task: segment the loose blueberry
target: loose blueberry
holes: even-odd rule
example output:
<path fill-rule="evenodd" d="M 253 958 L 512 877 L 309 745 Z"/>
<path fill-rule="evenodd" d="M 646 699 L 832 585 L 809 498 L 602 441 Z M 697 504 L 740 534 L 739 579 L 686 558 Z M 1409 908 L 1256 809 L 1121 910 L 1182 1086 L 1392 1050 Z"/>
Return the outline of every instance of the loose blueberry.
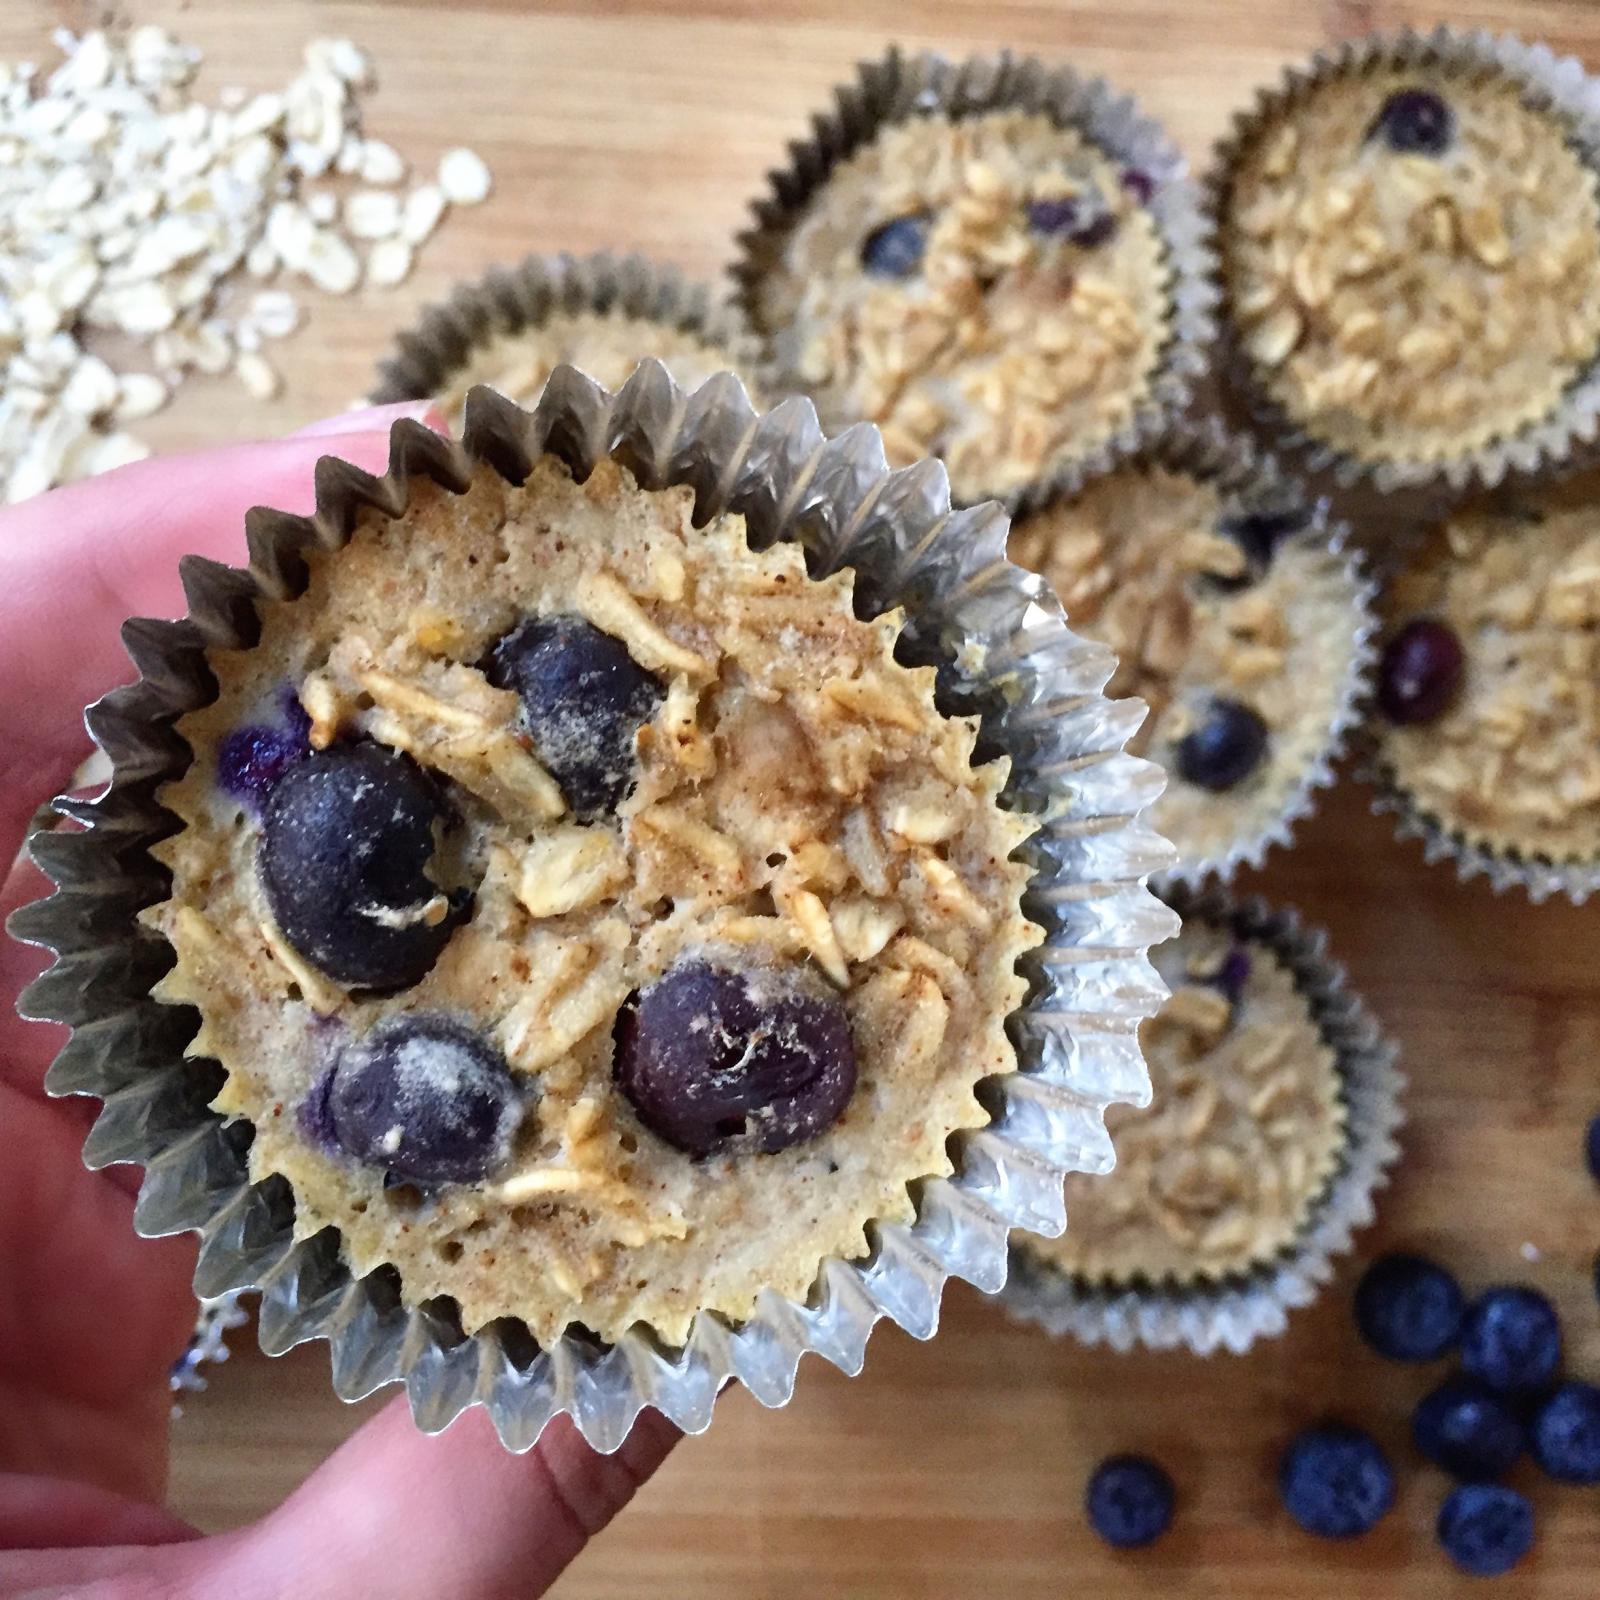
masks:
<path fill-rule="evenodd" d="M 1456 1477 L 1468 1481 L 1490 1481 L 1503 1475 L 1521 1454 L 1525 1440 L 1522 1424 L 1505 1400 L 1474 1379 L 1450 1378 L 1422 1399 L 1413 1413 L 1412 1436 L 1421 1454 Z"/>
<path fill-rule="evenodd" d="M 1585 1148 L 1586 1159 L 1589 1171 L 1596 1181 L 1600 1181 L 1600 1114 L 1591 1120 L 1587 1130 Z"/>
<path fill-rule="evenodd" d="M 1180 740 L 1174 753 L 1178 774 L 1187 782 L 1217 793 L 1232 788 L 1253 772 L 1266 754 L 1269 736 L 1266 725 L 1257 712 L 1239 702 L 1220 697 L 1212 701 L 1203 720 Z"/>
<path fill-rule="evenodd" d="M 1238 543 L 1253 569 L 1264 570 L 1270 566 L 1277 549 L 1285 540 L 1308 527 L 1312 516 L 1306 509 L 1298 507 L 1269 512 L 1242 513 L 1222 519 L 1219 525 L 1220 533 Z"/>
<path fill-rule="evenodd" d="M 217 751 L 216 764 L 216 782 L 224 792 L 254 808 L 259 806 L 286 771 L 310 753 L 304 734 L 301 730 L 250 724 L 234 729 L 224 737 Z"/>
<path fill-rule="evenodd" d="M 1377 698 L 1381 711 L 1392 722 L 1403 726 L 1434 721 L 1447 710 L 1457 694 L 1463 674 L 1464 656 L 1459 639 L 1451 629 L 1436 620 L 1424 618 L 1407 623 L 1386 645 L 1379 664 Z"/>
<path fill-rule="evenodd" d="M 1242 945 L 1235 944 L 1230 949 L 1210 982 L 1224 994 L 1231 1005 L 1237 1005 L 1252 971 L 1252 962 L 1248 950 Z"/>
<path fill-rule="evenodd" d="M 1534 1518 L 1531 1502 L 1522 1494 L 1499 1485 L 1467 1484 L 1454 1489 L 1444 1502 L 1437 1520 L 1436 1532 L 1439 1543 L 1457 1566 L 1473 1576 L 1496 1576 L 1511 1570 L 1527 1553 L 1533 1544 Z"/>
<path fill-rule="evenodd" d="M 1304 1531 L 1324 1538 L 1341 1539 L 1364 1535 L 1392 1508 L 1395 1496 L 1395 1479 L 1389 1463 L 1380 1446 L 1366 1433 L 1341 1423 L 1325 1423 L 1305 1430 L 1291 1442 L 1280 1464 L 1279 1485 L 1282 1500 L 1291 1517 Z"/>
<path fill-rule="evenodd" d="M 1530 1427 L 1532 1452 L 1537 1463 L 1547 1475 L 1562 1482 L 1586 1485 L 1600 1483 L 1600 1389 L 1585 1382 L 1569 1381 L 1558 1386 L 1537 1408 Z"/>
<path fill-rule="evenodd" d="M 578 616 L 528 619 L 498 642 L 492 654 L 489 675 L 496 684 L 518 692 L 535 752 L 557 782 L 574 814 L 583 821 L 611 814 L 632 789 L 636 776 L 635 741 L 640 727 L 651 718 L 663 694 L 659 682 L 634 661 L 622 643 Z"/>
<path fill-rule="evenodd" d="M 448 915 L 430 924 L 421 913 L 444 887 L 428 875 L 446 813 L 440 791 L 408 757 L 373 744 L 349 744 L 314 753 L 289 767 L 273 787 L 264 810 L 257 865 L 266 898 L 284 938 L 302 956 L 336 982 L 352 988 L 396 988 L 415 983 L 429 970 L 466 910 L 465 896 L 454 896 Z"/>
<path fill-rule="evenodd" d="M 913 276 L 920 270 L 933 220 L 927 214 L 911 214 L 894 219 L 881 225 L 868 234 L 861 246 L 860 259 L 864 270 L 875 276 L 900 279 Z"/>
<path fill-rule="evenodd" d="M 1127 1455 L 1110 1458 L 1099 1465 L 1090 1478 L 1084 1499 L 1090 1527 L 1107 1543 L 1122 1550 L 1143 1547 L 1157 1539 L 1170 1526 L 1176 1493 L 1171 1478 L 1158 1464 L 1144 1457 Z"/>
<path fill-rule="evenodd" d="M 1443 154 L 1452 144 L 1455 134 L 1455 116 L 1447 102 L 1429 89 L 1407 88 L 1395 92 L 1385 100 L 1369 129 L 1368 137 L 1379 136 L 1393 152 L 1436 156 Z"/>
<path fill-rule="evenodd" d="M 346 1046 L 336 1060 L 326 1092 L 327 1118 L 339 1146 L 355 1159 L 382 1168 L 397 1179 L 426 1187 L 482 1179 L 504 1160 L 521 1106 L 517 1083 L 502 1056 L 490 1044 L 455 1021 L 444 1017 L 400 1015 L 378 1025 L 365 1037 Z"/>
<path fill-rule="evenodd" d="M 1524 1392 L 1541 1388 L 1552 1380 L 1560 1363 L 1562 1341 L 1559 1320 L 1550 1302 L 1539 1292 L 1523 1286 L 1501 1286 L 1486 1291 L 1467 1311 L 1461 1337 L 1462 1362 L 1466 1371 L 1499 1392 Z"/>
<path fill-rule="evenodd" d="M 773 1153 L 816 1137 L 836 1120 L 850 1099 L 856 1081 L 856 1063 L 847 1014 L 830 989 L 803 968 L 731 970 L 696 959 L 678 965 L 631 1000 L 617 1018 L 614 1074 L 644 1125 L 680 1150 L 699 1157 L 730 1147 Z"/>
<path fill-rule="evenodd" d="M 1392 1360 L 1422 1362 L 1439 1358 L 1458 1343 L 1466 1299 L 1453 1275 L 1435 1263 L 1417 1255 L 1394 1253 L 1379 1258 L 1364 1272 L 1355 1293 L 1355 1318 L 1362 1337 L 1378 1353 Z"/>

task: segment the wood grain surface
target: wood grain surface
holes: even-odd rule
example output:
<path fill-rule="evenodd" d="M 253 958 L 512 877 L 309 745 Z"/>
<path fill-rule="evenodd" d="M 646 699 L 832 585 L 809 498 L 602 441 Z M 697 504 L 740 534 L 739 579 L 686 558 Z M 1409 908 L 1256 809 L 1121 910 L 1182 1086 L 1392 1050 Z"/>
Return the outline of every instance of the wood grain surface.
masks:
<path fill-rule="evenodd" d="M 789 1408 L 768 1415 L 741 1392 L 725 1398 L 710 1434 L 688 1442 L 556 1587 L 561 1600 L 749 1600 L 1183 1595 L 1272 1599 L 1473 1593 L 1431 1543 L 1443 1477 L 1416 1464 L 1404 1419 L 1434 1374 L 1385 1366 L 1359 1347 L 1348 1322 L 1352 1262 L 1319 1304 L 1294 1316 L 1288 1335 L 1239 1359 L 1090 1353 L 1012 1326 L 970 1289 L 950 1292 L 941 1336 L 924 1346 L 891 1329 L 876 1335 L 860 1379 L 809 1362 Z M 309 324 L 280 352 L 289 381 L 282 399 L 262 407 L 226 380 L 198 381 L 144 431 L 166 448 L 285 431 L 360 395 L 391 334 L 456 278 L 533 249 L 637 247 L 703 275 L 717 273 L 760 177 L 855 60 L 894 41 L 961 52 L 1007 45 L 1109 76 L 1166 121 L 1199 165 L 1233 109 L 1285 62 L 1343 35 L 1444 15 L 1382 0 L 988 0 L 982 4 L 837 0 L 777 7 L 758 0 L 664 0 L 544 7 L 507 1 L 192 4 L 132 5 L 207 51 L 207 84 L 282 85 L 307 37 L 345 33 L 373 50 L 382 76 L 367 127 L 425 165 L 451 144 L 470 143 L 492 163 L 497 189 L 488 204 L 450 218 L 403 289 L 331 301 L 308 294 Z M 1422 864 L 1347 780 L 1300 839 L 1248 885 L 1326 925 L 1355 982 L 1402 1044 L 1411 1081 L 1405 1162 L 1362 1252 L 1400 1243 L 1439 1253 L 1472 1285 L 1519 1277 L 1545 1288 L 1565 1312 L 1572 1370 L 1600 1379 L 1600 1324 L 1590 1274 L 1600 1230 L 1600 1194 L 1581 1168 L 1581 1127 L 1600 1104 L 1600 905 L 1531 907 Z M 210 1530 L 234 1526 L 274 1504 L 381 1401 L 344 1408 L 328 1390 L 325 1346 L 268 1363 L 248 1334 L 174 1427 L 173 1499 L 178 1511 Z M 1320 1545 L 1295 1532 L 1276 1504 L 1272 1464 L 1295 1427 L 1330 1410 L 1363 1422 L 1391 1445 L 1404 1474 L 1400 1508 L 1372 1537 L 1349 1546 Z M 1157 1453 L 1178 1479 L 1182 1506 L 1172 1535 L 1145 1555 L 1113 1558 L 1088 1535 L 1079 1508 L 1086 1472 L 1104 1453 L 1128 1448 Z M 1600 1568 L 1600 1496 L 1538 1484 L 1525 1463 L 1512 1481 L 1532 1487 L 1541 1524 L 1536 1554 L 1495 1593 L 1589 1600 Z M 1447 20 L 1519 31 L 1600 66 L 1600 8 L 1584 0 L 1461 0 Z M 46 55 L 50 26 L 82 22 L 101 9 L 13 0 L 0 10 L 0 58 Z"/>

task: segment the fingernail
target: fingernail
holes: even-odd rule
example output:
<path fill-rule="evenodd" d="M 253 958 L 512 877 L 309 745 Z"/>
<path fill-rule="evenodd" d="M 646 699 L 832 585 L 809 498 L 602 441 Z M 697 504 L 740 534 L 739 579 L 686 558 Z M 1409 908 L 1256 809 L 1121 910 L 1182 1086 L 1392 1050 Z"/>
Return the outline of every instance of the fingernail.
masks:
<path fill-rule="evenodd" d="M 375 431 L 385 431 L 396 421 L 403 419 L 417 420 L 436 431 L 445 432 L 445 420 L 433 400 L 413 400 L 378 406 L 354 409 L 310 424 L 291 433 L 289 438 L 307 438 Z"/>

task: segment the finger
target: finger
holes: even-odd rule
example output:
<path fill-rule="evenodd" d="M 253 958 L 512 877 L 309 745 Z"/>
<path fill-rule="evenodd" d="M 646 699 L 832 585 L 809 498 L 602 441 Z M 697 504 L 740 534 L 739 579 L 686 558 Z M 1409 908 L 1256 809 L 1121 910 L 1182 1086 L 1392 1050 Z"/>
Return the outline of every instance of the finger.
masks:
<path fill-rule="evenodd" d="M 297 439 L 325 437 L 329 435 L 380 430 L 387 431 L 394 421 L 408 418 L 420 421 L 437 432 L 446 432 L 448 426 L 444 415 L 435 402 L 413 400 L 377 406 L 359 408 L 314 422 L 293 432 L 288 437 Z"/>
<path fill-rule="evenodd" d="M 64 785 L 90 747 L 81 725 L 80 708 L 134 674 L 118 639 L 120 623 L 130 615 L 172 617 L 184 610 L 177 561 L 190 552 L 240 565 L 246 560 L 244 514 L 258 504 L 304 513 L 314 506 L 313 468 L 323 454 L 334 454 L 372 471 L 385 470 L 388 433 L 377 431 L 283 440 L 138 463 L 0 511 L 0 679 L 8 688 L 0 707 L 0 743 L 8 757 L 0 794 L 0 859 L 11 860 L 36 803 Z"/>
<path fill-rule="evenodd" d="M 565 1416 L 550 1424 L 534 1448 L 520 1457 L 504 1451 L 482 1409 L 474 1408 L 438 1437 L 417 1432 L 404 1399 L 395 1401 L 350 1440 L 274 1513 L 253 1528 L 212 1544 L 172 1553 L 200 1594 L 226 1593 L 238 1600 L 260 1600 L 290 1592 L 300 1600 L 345 1600 L 354 1593 L 380 1593 L 388 1600 L 488 1600 L 540 1595 L 659 1465 L 681 1435 L 658 1412 L 643 1411 L 625 1444 L 610 1457 L 591 1451 Z M 207 1564 L 202 1574 L 192 1572 L 191 1561 Z"/>
<path fill-rule="evenodd" d="M 55 1546 L 92 1547 L 169 1544 L 198 1538 L 197 1531 L 163 1508 L 83 1483 L 19 1473 L 0 1473 L 0 1549 L 44 1552 Z M 5 1580 L 8 1570 L 0 1556 L 0 1595 L 16 1592 Z M 48 1581 L 64 1581 L 55 1573 Z"/>

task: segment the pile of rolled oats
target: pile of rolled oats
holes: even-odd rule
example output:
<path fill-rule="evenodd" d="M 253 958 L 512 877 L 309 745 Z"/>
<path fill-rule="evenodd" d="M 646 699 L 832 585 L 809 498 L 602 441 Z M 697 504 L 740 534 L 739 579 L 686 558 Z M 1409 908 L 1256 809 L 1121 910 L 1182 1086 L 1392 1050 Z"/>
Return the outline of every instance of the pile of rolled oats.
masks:
<path fill-rule="evenodd" d="M 222 90 L 213 106 L 194 96 L 201 55 L 157 26 L 55 36 L 65 59 L 47 76 L 30 63 L 0 67 L 0 472 L 9 502 L 147 455 L 148 447 L 125 428 L 160 409 L 185 376 L 232 372 L 254 398 L 270 399 L 282 381 L 263 346 L 294 331 L 302 312 L 291 287 L 305 282 L 331 295 L 399 284 L 450 204 L 475 204 L 490 192 L 488 167 L 471 150 L 450 150 L 432 180 L 408 182 L 408 163 L 394 148 L 361 132 L 360 97 L 374 82 L 371 61 L 348 39 L 313 40 L 305 48 L 303 70 L 279 93 Z"/>

